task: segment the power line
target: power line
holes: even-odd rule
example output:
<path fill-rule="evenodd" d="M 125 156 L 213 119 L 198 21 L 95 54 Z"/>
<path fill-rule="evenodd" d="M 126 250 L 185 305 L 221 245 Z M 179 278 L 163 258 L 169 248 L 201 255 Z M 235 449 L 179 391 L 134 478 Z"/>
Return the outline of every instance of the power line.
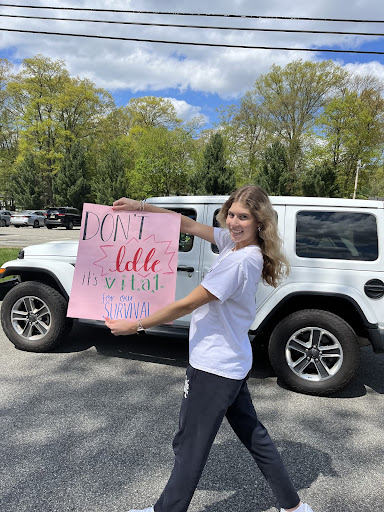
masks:
<path fill-rule="evenodd" d="M 213 47 L 231 48 L 252 49 L 277 50 L 292 51 L 324 52 L 341 53 L 367 54 L 380 55 L 384 55 L 384 52 L 372 51 L 350 50 L 314 48 L 276 47 L 261 46 L 239 45 L 212 43 L 192 42 L 149 39 L 133 38 L 84 34 L 79 34 L 65 33 L 42 31 L 28 30 L 4 28 L 0 27 L 0 31 L 49 35 L 54 35 L 72 37 L 92 38 L 114 40 L 156 43 L 182 45 L 204 46 Z"/>
<path fill-rule="evenodd" d="M 240 14 L 225 14 L 203 13 L 167 12 L 161 11 L 149 11 L 127 10 L 93 8 L 64 7 L 50 6 L 21 5 L 15 4 L 6 4 L 0 3 L 0 7 L 28 8 L 33 9 L 67 10 L 75 11 L 92 12 L 126 13 L 135 14 L 150 14 L 176 16 L 190 16 L 213 17 L 235 18 L 246 19 L 264 19 L 283 20 L 306 21 L 344 22 L 353 23 L 384 23 L 383 20 L 361 20 L 350 19 L 328 18 L 293 17 L 277 16 L 242 15 Z"/>
<path fill-rule="evenodd" d="M 344 35 L 367 36 L 384 36 L 384 33 L 347 32 L 343 31 L 332 31 L 310 30 L 288 29 L 257 28 L 251 27 L 238 27 L 216 26 L 191 25 L 181 24 L 156 23 L 146 22 L 117 21 L 113 20 L 95 20 L 89 19 L 67 18 L 56 17 L 38 16 L 0 14 L 0 17 L 43 20 L 62 21 L 79 22 L 112 24 L 136 26 L 151 26 L 173 28 L 190 28 L 201 29 L 222 30 L 245 31 L 268 32 L 293 33 L 321 34 Z"/>

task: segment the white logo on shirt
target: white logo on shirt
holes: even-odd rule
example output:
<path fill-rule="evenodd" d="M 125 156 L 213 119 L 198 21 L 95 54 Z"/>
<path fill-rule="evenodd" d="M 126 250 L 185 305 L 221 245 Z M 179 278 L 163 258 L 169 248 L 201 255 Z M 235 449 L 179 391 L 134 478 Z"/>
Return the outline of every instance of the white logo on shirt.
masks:
<path fill-rule="evenodd" d="M 188 397 L 189 387 L 189 381 L 187 377 L 185 378 L 184 391 L 184 397 L 186 398 Z"/>

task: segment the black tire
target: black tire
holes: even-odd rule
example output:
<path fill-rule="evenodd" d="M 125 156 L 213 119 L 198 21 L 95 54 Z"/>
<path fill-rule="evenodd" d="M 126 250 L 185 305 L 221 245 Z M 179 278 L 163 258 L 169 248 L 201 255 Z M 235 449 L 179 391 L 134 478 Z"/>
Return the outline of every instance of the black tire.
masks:
<path fill-rule="evenodd" d="M 295 312 L 283 319 L 275 328 L 269 341 L 269 356 L 272 366 L 278 377 L 291 388 L 301 393 L 317 395 L 328 395 L 342 389 L 353 377 L 358 369 L 360 358 L 360 351 L 355 332 L 345 320 L 334 314 L 327 311 L 313 309 Z"/>
<path fill-rule="evenodd" d="M 50 225 L 46 225 L 46 226 L 48 229 L 52 229 L 54 227 Z"/>
<path fill-rule="evenodd" d="M 17 349 L 34 352 L 46 352 L 57 346 L 69 333 L 72 321 L 66 317 L 67 301 L 57 290 L 45 284 L 34 281 L 30 281 L 18 284 L 7 293 L 3 301 L 1 311 L 1 321 L 3 330 L 9 339 Z"/>
<path fill-rule="evenodd" d="M 33 228 L 39 228 L 40 226 L 39 221 L 37 220 L 35 220 L 33 224 Z"/>
<path fill-rule="evenodd" d="M 5 219 L 1 219 L 0 222 L 0 227 L 4 227 L 6 226 L 6 222 Z"/>
<path fill-rule="evenodd" d="M 20 225 L 15 225 L 16 228 L 20 228 Z"/>
<path fill-rule="evenodd" d="M 70 220 L 67 225 L 66 228 L 68 230 L 72 230 L 74 226 L 74 225 L 73 221 Z"/>

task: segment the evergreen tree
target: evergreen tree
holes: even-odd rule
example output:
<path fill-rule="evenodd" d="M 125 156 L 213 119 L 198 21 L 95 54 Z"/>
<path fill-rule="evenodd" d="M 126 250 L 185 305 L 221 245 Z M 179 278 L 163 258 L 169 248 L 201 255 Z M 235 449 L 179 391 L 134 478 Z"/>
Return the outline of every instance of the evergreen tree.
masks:
<path fill-rule="evenodd" d="M 84 148 L 77 142 L 72 145 L 70 150 L 65 157 L 60 170 L 55 177 L 54 182 L 54 196 L 56 205 L 71 206 L 81 210 L 84 202 L 87 202 L 91 189 L 87 179 L 87 166 Z"/>
<path fill-rule="evenodd" d="M 13 188 L 13 196 L 16 208 L 33 209 L 40 209 L 45 208 L 42 191 L 42 183 L 33 155 L 27 154 L 25 158 L 18 166 L 12 178 Z"/>
<path fill-rule="evenodd" d="M 337 183 L 337 174 L 333 165 L 325 162 L 311 170 L 306 172 L 302 180 L 302 191 L 304 196 L 317 197 L 339 197 L 339 191 Z"/>
<path fill-rule="evenodd" d="M 110 146 L 104 155 L 99 161 L 97 165 L 95 177 L 92 184 L 92 187 L 96 203 L 110 205 L 119 198 L 127 195 L 128 183 L 126 168 L 126 163 L 123 155 L 116 146 Z"/>
<path fill-rule="evenodd" d="M 258 179 L 258 184 L 266 190 L 270 195 L 290 195 L 290 188 L 289 183 L 290 183 L 287 158 L 287 153 L 285 148 L 282 143 L 276 140 L 270 147 L 266 149 L 263 156 L 262 171 Z"/>
<path fill-rule="evenodd" d="M 214 133 L 211 137 L 207 144 L 204 152 L 203 167 L 203 176 L 204 184 L 207 194 L 217 195 L 228 194 L 232 192 L 235 188 L 236 182 L 235 175 L 231 168 L 226 165 L 224 154 L 224 144 L 222 136 L 220 133 Z"/>

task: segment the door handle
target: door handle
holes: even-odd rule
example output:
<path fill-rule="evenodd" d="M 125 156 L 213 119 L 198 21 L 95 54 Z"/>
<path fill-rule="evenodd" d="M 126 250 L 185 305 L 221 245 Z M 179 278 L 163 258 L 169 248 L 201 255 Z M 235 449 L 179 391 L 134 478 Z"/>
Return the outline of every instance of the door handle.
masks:
<path fill-rule="evenodd" d="M 192 267 L 184 265 L 181 265 L 177 267 L 177 271 L 181 271 L 190 273 L 194 272 L 194 267 Z"/>

